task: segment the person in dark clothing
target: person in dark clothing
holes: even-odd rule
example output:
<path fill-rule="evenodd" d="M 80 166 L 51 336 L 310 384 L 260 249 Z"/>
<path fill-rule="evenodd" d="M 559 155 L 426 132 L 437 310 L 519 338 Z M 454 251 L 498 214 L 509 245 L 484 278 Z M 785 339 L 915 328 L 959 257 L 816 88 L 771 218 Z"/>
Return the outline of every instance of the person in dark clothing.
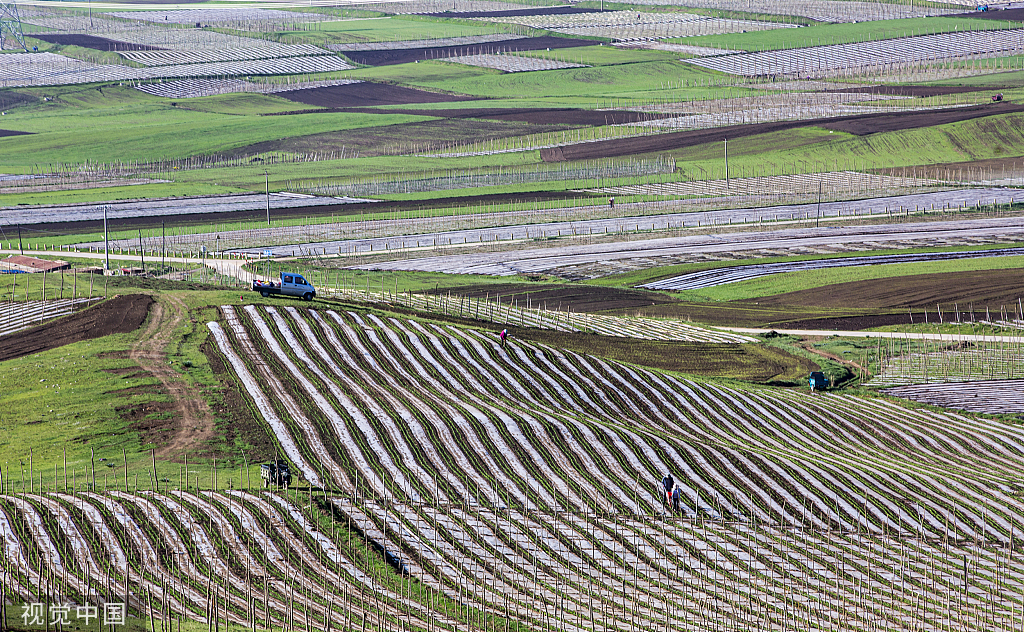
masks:
<path fill-rule="evenodd" d="M 674 512 L 677 513 L 680 511 L 681 502 L 682 498 L 682 491 L 680 487 L 676 484 L 672 493 L 672 507 Z"/>
<path fill-rule="evenodd" d="M 673 489 L 675 485 L 674 480 L 669 472 L 662 481 L 664 489 L 666 502 L 667 505 L 671 506 L 672 494 Z"/>

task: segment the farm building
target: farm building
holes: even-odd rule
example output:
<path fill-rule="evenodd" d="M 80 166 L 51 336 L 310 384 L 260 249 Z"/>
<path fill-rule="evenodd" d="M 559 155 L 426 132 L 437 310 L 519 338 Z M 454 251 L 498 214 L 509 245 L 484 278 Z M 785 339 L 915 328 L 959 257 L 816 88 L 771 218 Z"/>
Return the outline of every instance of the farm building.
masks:
<path fill-rule="evenodd" d="M 26 273 L 51 272 L 69 269 L 70 265 L 68 262 L 60 260 L 47 260 L 31 257 L 19 255 L 14 255 L 0 261 L 0 272 L 7 273 Z"/>

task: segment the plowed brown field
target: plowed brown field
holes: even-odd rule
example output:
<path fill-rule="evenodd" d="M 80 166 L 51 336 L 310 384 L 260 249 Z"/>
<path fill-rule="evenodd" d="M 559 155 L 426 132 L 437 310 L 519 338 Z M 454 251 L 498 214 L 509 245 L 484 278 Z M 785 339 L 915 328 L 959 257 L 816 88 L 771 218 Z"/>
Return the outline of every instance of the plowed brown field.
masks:
<path fill-rule="evenodd" d="M 344 52 L 344 55 L 354 62 L 371 66 L 393 65 L 433 59 L 442 59 L 448 57 L 486 53 L 491 53 L 503 50 L 525 51 L 567 48 L 598 45 L 597 41 L 547 36 L 541 37 L 517 39 L 513 41 L 481 44 L 404 49 Z"/>
<path fill-rule="evenodd" d="M 732 126 L 662 134 L 633 138 L 615 139 L 542 149 L 541 158 L 547 162 L 593 159 L 669 151 L 720 141 L 724 137 L 732 139 L 804 127 L 821 127 L 860 135 L 925 127 L 1002 114 L 1024 112 L 1024 105 L 1002 102 L 977 106 L 924 112 L 884 113 L 855 116 Z"/>
<path fill-rule="evenodd" d="M 6 360 L 44 351 L 84 340 L 97 338 L 116 333 L 126 333 L 136 330 L 145 320 L 154 299 L 148 294 L 130 294 L 112 298 L 75 314 L 0 338 L 0 361 Z"/>

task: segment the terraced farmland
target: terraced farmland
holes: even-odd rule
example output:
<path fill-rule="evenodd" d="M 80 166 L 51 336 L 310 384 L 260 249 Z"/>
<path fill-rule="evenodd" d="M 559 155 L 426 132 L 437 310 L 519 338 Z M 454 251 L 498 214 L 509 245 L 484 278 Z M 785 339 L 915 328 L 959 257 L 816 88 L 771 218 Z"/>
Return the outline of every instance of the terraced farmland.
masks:
<path fill-rule="evenodd" d="M 7 301 L 0 303 L 0 336 L 11 334 L 33 326 L 39 323 L 73 313 L 86 307 L 99 298 L 70 298 L 68 299 L 35 300 L 15 302 Z"/>
<path fill-rule="evenodd" d="M 3 597 L 36 602 L 43 589 L 53 603 L 126 602 L 132 615 L 190 619 L 214 625 L 215 621 L 261 627 L 302 625 L 323 629 L 328 618 L 346 630 L 368 625 L 378 630 L 391 629 L 396 621 L 425 630 L 428 619 L 450 630 L 454 621 L 409 598 L 408 593 L 381 582 L 379 574 L 360 562 L 364 554 L 342 544 L 337 535 L 318 526 L 283 496 L 234 491 L 221 493 L 172 491 L 168 493 L 127 492 L 108 489 L 102 492 L 0 494 L 0 532 L 3 536 Z"/>
<path fill-rule="evenodd" d="M 917 629 L 1017 629 L 1023 576 L 1014 551 L 996 542 L 953 540 L 942 543 L 914 536 L 914 522 L 902 533 L 825 532 L 802 524 L 785 527 L 733 518 L 723 521 L 712 506 L 702 507 L 699 519 L 630 514 L 610 515 L 589 511 L 553 512 L 472 503 L 414 504 L 391 499 L 334 497 L 335 521 L 327 525 L 285 495 L 236 491 L 107 492 L 6 493 L 0 496 L 0 528 L 4 545 L 4 597 L 31 602 L 46 593 L 54 602 L 127 602 L 132 615 L 241 626 L 357 630 L 498 630 L 512 626 L 577 630 L 716 629 L 898 629 L 911 620 Z M 408 576 L 390 576 L 366 562 L 365 545 L 344 534 L 353 527 L 378 544 Z"/>
<path fill-rule="evenodd" d="M 895 264 L 919 261 L 936 261 L 1024 255 L 1024 249 L 1010 248 L 989 250 L 930 253 L 917 253 L 876 256 L 835 258 L 747 265 L 709 270 L 687 274 L 660 280 L 642 285 L 647 289 L 679 291 L 712 287 L 725 284 L 745 281 L 775 274 L 840 267 Z"/>
<path fill-rule="evenodd" d="M 643 0 L 637 4 L 662 5 L 678 5 L 690 7 L 717 10 L 734 11 L 780 15 L 791 15 L 807 17 L 819 22 L 853 22 L 887 20 L 940 15 L 959 12 L 955 9 L 921 6 L 910 3 L 866 2 L 855 0 L 788 0 L 784 4 L 768 0 Z M 966 2 L 966 6 L 974 6 Z"/>
<path fill-rule="evenodd" d="M 137 85 L 136 89 L 151 95 L 177 99 L 190 98 L 220 94 L 246 92 L 266 94 L 274 94 L 290 91 L 359 83 L 359 80 L 345 79 L 314 81 L 302 81 L 291 83 L 259 83 L 238 79 L 184 79 Z"/>
<path fill-rule="evenodd" d="M 353 67 L 341 58 L 327 55 L 277 58 L 154 66 L 142 68 L 87 62 L 47 52 L 39 53 L 20 53 L 5 55 L 5 66 L 0 72 L 0 87 L 15 87 L 76 84 L 109 81 L 126 81 L 165 78 L 245 75 L 271 75 L 304 74 L 347 70 Z"/>
<path fill-rule="evenodd" d="M 505 72 L 524 72 L 588 67 L 586 65 L 567 62 L 563 61 L 513 55 L 489 54 L 479 54 L 477 55 L 466 55 L 448 58 L 448 62 L 493 69 Z"/>
<path fill-rule="evenodd" d="M 353 313 L 246 306 L 242 311 L 224 306 L 225 325 L 210 324 L 218 346 L 281 443 L 284 452 L 306 480 L 350 493 L 386 495 L 416 501 L 480 503 L 577 511 L 659 512 L 662 506 L 653 488 L 667 470 L 678 475 L 689 507 L 718 507 L 723 514 L 832 529 L 861 529 L 880 534 L 918 524 L 929 537 L 1006 538 L 1023 509 L 1006 502 L 1022 451 L 1014 428 L 896 406 L 883 401 L 840 395 L 819 395 L 702 383 L 514 340 L 504 349 L 494 336 L 475 331 Z M 944 446 L 962 445 L 965 438 L 990 457 L 982 468 L 973 456 Z M 916 452 L 912 467 L 904 456 L 908 445 Z"/>
<path fill-rule="evenodd" d="M 742 32 L 794 27 L 785 23 L 711 18 L 694 14 L 676 13 L 635 13 L 631 11 L 614 11 L 610 12 L 558 15 L 545 15 L 475 18 L 492 22 L 505 22 L 552 31 L 568 35 L 611 38 L 617 40 L 643 40 Z"/>
<path fill-rule="evenodd" d="M 1024 29 L 958 32 L 866 42 L 738 54 L 683 60 L 702 67 L 735 75 L 754 76 L 780 76 L 795 75 L 806 78 L 820 78 L 835 77 L 840 71 L 855 71 L 859 74 L 884 74 L 887 69 L 938 63 L 958 63 L 967 60 L 1012 56 L 1024 51 Z"/>

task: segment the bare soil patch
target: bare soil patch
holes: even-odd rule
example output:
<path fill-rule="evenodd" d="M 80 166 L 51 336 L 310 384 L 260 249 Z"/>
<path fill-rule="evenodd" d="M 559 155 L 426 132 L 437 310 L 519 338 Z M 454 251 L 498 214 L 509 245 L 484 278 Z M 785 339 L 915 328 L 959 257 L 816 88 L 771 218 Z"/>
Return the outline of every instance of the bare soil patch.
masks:
<path fill-rule="evenodd" d="M 53 33 L 51 34 L 31 34 L 31 37 L 55 44 L 64 45 L 71 45 L 103 51 L 136 51 L 167 50 L 159 47 L 137 44 L 84 34 L 64 33 Z"/>
<path fill-rule="evenodd" d="M 0 129 L 0 137 L 4 137 L 25 135 L 29 135 L 34 133 L 20 131 Z"/>
<path fill-rule="evenodd" d="M 933 311 L 937 303 L 944 305 L 958 304 L 961 311 L 969 311 L 971 303 L 984 318 L 984 306 L 997 310 L 999 306 L 1015 304 L 1024 293 L 1024 271 L 1013 269 L 913 275 L 844 283 L 757 299 L 761 307 L 784 306 L 810 306 L 828 308 L 842 308 L 851 305 L 867 308 L 889 309 L 896 308 L 928 308 Z"/>
<path fill-rule="evenodd" d="M 131 294 L 115 297 L 72 315 L 0 338 L 0 361 L 19 357 L 52 349 L 79 341 L 97 338 L 116 333 L 128 333 L 137 329 L 145 320 L 153 301 L 151 296 L 143 294 Z"/>
<path fill-rule="evenodd" d="M 358 150 L 360 157 L 385 155 L 388 149 L 399 143 L 418 143 L 422 150 L 441 149 L 453 142 L 467 143 L 519 136 L 532 133 L 561 131 L 572 127 L 565 125 L 531 125 L 515 122 L 475 120 L 454 120 L 446 119 L 386 126 L 362 128 L 268 141 L 235 149 L 232 153 L 240 155 L 277 151 L 302 153 L 329 150 L 344 147 L 348 153 Z"/>
<path fill-rule="evenodd" d="M 1024 104 L 1014 104 L 1005 102 L 994 103 L 968 107 L 926 112 L 914 112 L 897 114 L 871 115 L 869 117 L 842 119 L 824 123 L 819 126 L 856 135 L 866 135 L 875 133 L 929 127 L 1007 113 L 1024 112 Z"/>
<path fill-rule="evenodd" d="M 372 82 L 361 82 L 349 84 L 282 92 L 278 96 L 296 102 L 324 108 L 337 108 L 411 104 L 416 103 L 434 103 L 473 100 L 477 97 L 458 96 Z"/>
<path fill-rule="evenodd" d="M 504 50 L 528 51 L 535 50 L 557 49 L 597 45 L 598 41 L 549 36 L 517 39 L 512 42 L 498 42 L 468 45 L 431 47 L 404 49 L 365 51 L 350 51 L 343 54 L 355 63 L 371 66 L 393 65 L 433 59 L 441 59 L 454 56 L 488 53 L 493 53 Z M 501 15 L 512 15 L 503 11 Z M 459 14 L 460 17 L 469 14 Z"/>
<path fill-rule="evenodd" d="M 1008 113 L 1024 112 L 1024 106 L 1002 102 L 977 106 L 924 112 L 884 113 L 844 117 L 730 126 L 711 129 L 679 132 L 632 138 L 615 139 L 542 149 L 541 156 L 545 162 L 592 159 L 669 151 L 720 141 L 724 136 L 732 139 L 805 127 L 819 127 L 863 135 L 874 133 L 919 128 Z"/>
<path fill-rule="evenodd" d="M 0 110 L 6 111 L 12 108 L 31 103 L 35 103 L 39 101 L 39 97 L 34 95 L 26 94 L 12 90 L 2 90 L 0 93 Z M 18 132 L 23 134 L 28 132 Z"/>
<path fill-rule="evenodd" d="M 374 113 L 398 113 L 454 119 L 479 119 L 527 123 L 541 125 L 592 126 L 632 123 L 657 119 L 672 118 L 674 114 L 625 111 L 588 110 L 568 108 L 475 108 L 467 109 L 459 108 L 435 110 L 397 109 L 380 110 L 368 108 L 351 108 L 346 111 Z"/>
<path fill-rule="evenodd" d="M 979 11 L 974 11 L 966 13 L 947 16 L 948 17 L 966 17 L 976 19 L 1007 21 L 1024 21 L 1024 8 L 1016 8 L 1007 10 L 987 11 L 983 12 Z"/>

